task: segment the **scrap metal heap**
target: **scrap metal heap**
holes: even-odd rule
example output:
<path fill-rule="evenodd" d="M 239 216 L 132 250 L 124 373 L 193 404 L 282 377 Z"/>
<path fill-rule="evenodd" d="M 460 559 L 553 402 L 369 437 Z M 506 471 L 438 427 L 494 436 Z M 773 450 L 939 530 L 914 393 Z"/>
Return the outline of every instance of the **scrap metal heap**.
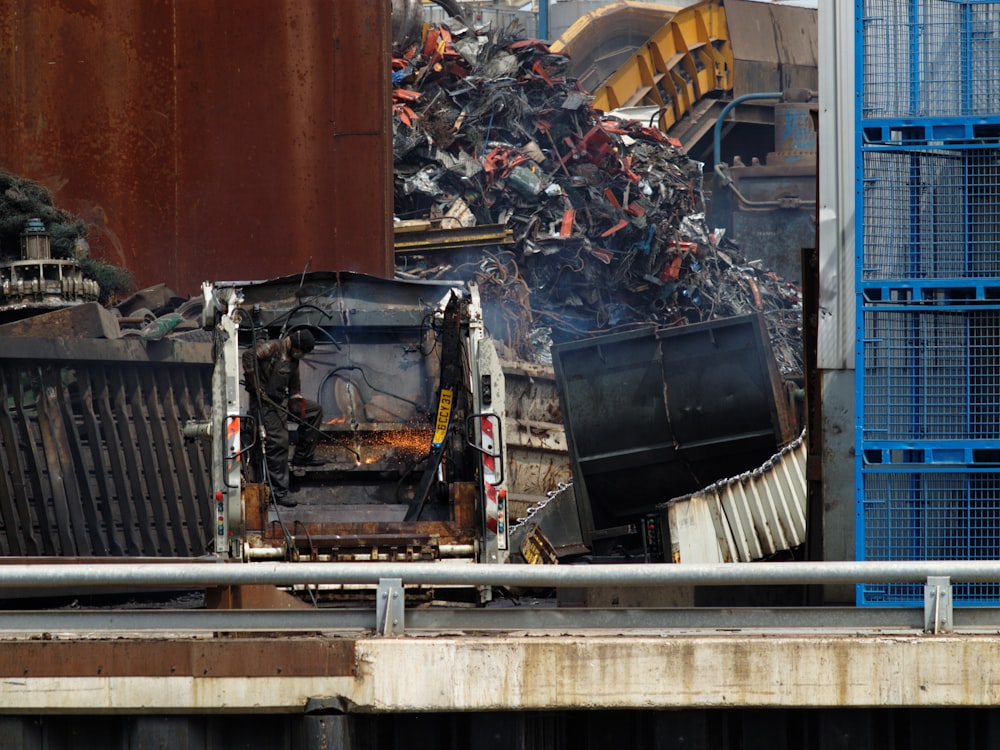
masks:
<path fill-rule="evenodd" d="M 544 360 L 548 343 L 646 326 L 672 326 L 762 311 L 782 374 L 801 374 L 801 305 L 798 289 L 742 256 L 738 246 L 705 224 L 703 165 L 686 157 L 679 145 L 656 128 L 596 112 L 577 81 L 565 75 L 570 58 L 553 52 L 541 41 L 521 38 L 515 28 L 469 31 L 440 26 L 430 28 L 421 43 L 400 52 L 393 62 L 394 97 L 395 211 L 398 231 L 412 220 L 445 220 L 462 227 L 501 225 L 510 231 L 508 243 L 458 252 L 397 253 L 397 272 L 407 277 L 476 279 L 482 291 L 493 335 L 503 340 L 517 357 Z"/>

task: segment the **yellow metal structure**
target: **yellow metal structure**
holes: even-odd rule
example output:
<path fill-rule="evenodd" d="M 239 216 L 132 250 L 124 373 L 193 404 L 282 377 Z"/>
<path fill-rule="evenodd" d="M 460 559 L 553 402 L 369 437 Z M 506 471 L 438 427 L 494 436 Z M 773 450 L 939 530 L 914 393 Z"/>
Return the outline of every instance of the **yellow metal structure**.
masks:
<path fill-rule="evenodd" d="M 720 0 L 706 0 L 695 5 L 680 10 L 660 5 L 665 20 L 662 26 L 643 44 L 604 82 L 592 91 L 595 108 L 606 111 L 627 107 L 655 106 L 660 110 L 659 127 L 666 132 L 695 106 L 699 100 L 713 93 L 720 95 L 728 94 L 733 89 L 733 54 L 729 39 L 725 10 Z M 584 33 L 591 20 L 584 17 L 570 28 L 553 46 L 554 52 L 572 48 L 574 38 Z M 640 5 L 647 13 L 651 7 L 649 3 Z"/>
<path fill-rule="evenodd" d="M 514 243 L 512 230 L 500 224 L 482 225 L 465 227 L 450 219 L 444 220 L 409 220 L 397 222 L 394 227 L 394 250 L 396 255 L 417 254 L 439 250 L 485 246 L 505 245 Z"/>
<path fill-rule="evenodd" d="M 629 60 L 681 7 L 655 2 L 644 2 L 640 0 L 620 0 L 602 6 L 581 16 L 552 43 L 551 50 L 568 55 L 570 59 L 568 74 L 577 79 L 587 92 L 596 91 L 606 80 Z"/>

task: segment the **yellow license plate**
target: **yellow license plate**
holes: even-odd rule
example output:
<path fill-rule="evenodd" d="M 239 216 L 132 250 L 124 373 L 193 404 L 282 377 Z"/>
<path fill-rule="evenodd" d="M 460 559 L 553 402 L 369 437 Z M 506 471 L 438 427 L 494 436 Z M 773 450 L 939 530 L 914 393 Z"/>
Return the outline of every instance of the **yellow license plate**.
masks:
<path fill-rule="evenodd" d="M 442 389 L 440 395 L 434 434 L 432 441 L 432 447 L 437 448 L 441 447 L 446 437 L 447 431 L 450 423 L 453 400 L 453 392 L 449 389 Z"/>

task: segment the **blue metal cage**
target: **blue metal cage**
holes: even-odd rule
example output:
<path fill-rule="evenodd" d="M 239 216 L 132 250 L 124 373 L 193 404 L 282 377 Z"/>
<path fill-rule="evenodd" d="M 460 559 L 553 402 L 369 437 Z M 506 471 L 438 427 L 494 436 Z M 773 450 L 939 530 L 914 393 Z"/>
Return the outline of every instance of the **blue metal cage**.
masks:
<path fill-rule="evenodd" d="M 1000 0 L 855 0 L 857 89 L 856 214 L 857 368 L 856 555 L 859 560 L 957 560 L 1000 559 Z M 858 584 L 858 606 L 921 605 L 923 585 Z M 1000 582 L 954 586 L 955 604 L 1000 606 Z"/>
<path fill-rule="evenodd" d="M 859 45 L 862 83 L 862 119 L 917 117 L 995 115 L 1000 93 L 1000 2 L 996 0 L 857 0 L 861 20 Z"/>
<path fill-rule="evenodd" d="M 860 359 L 861 388 L 858 411 L 863 450 L 870 441 L 933 441 L 919 449 L 954 451 L 961 446 L 938 444 L 942 441 L 1000 441 L 1000 310 L 875 308 L 867 306 L 862 309 L 864 324 L 863 354 Z M 990 446 L 969 445 L 970 450 Z"/>
<path fill-rule="evenodd" d="M 875 561 L 934 560 L 994 560 L 1000 558 L 1000 467 L 955 470 L 923 468 L 919 470 L 880 467 L 863 471 L 864 501 L 858 522 L 858 559 Z M 862 606 L 901 606 L 922 604 L 923 594 L 921 584 L 865 584 L 857 586 L 857 605 Z M 970 583 L 954 585 L 953 599 L 956 604 L 968 606 L 1000 606 L 1000 583 Z"/>
<path fill-rule="evenodd" d="M 924 145 L 911 147 L 862 149 L 862 195 L 860 208 L 863 230 L 861 254 L 860 281 L 900 279 L 1000 278 L 1000 146 L 972 144 L 932 146 Z M 1000 110 L 1000 99 L 993 105 Z"/>

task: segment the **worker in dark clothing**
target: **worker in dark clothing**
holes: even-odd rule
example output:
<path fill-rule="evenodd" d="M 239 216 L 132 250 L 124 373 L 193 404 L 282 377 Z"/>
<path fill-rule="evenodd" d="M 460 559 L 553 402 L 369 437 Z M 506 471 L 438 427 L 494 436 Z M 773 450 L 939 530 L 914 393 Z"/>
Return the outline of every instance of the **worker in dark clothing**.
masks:
<path fill-rule="evenodd" d="M 297 448 L 291 462 L 295 466 L 319 466 L 324 462 L 314 457 L 323 418 L 321 405 L 303 397 L 300 391 L 299 360 L 314 349 L 314 336 L 307 330 L 298 330 L 282 338 L 259 342 L 256 347 L 245 351 L 243 355 L 243 368 L 246 387 L 251 396 L 251 406 L 258 415 L 265 432 L 264 446 L 266 467 L 274 501 L 281 506 L 294 507 L 298 503 L 289 496 L 289 433 L 287 425 L 289 418 L 299 423 Z"/>

